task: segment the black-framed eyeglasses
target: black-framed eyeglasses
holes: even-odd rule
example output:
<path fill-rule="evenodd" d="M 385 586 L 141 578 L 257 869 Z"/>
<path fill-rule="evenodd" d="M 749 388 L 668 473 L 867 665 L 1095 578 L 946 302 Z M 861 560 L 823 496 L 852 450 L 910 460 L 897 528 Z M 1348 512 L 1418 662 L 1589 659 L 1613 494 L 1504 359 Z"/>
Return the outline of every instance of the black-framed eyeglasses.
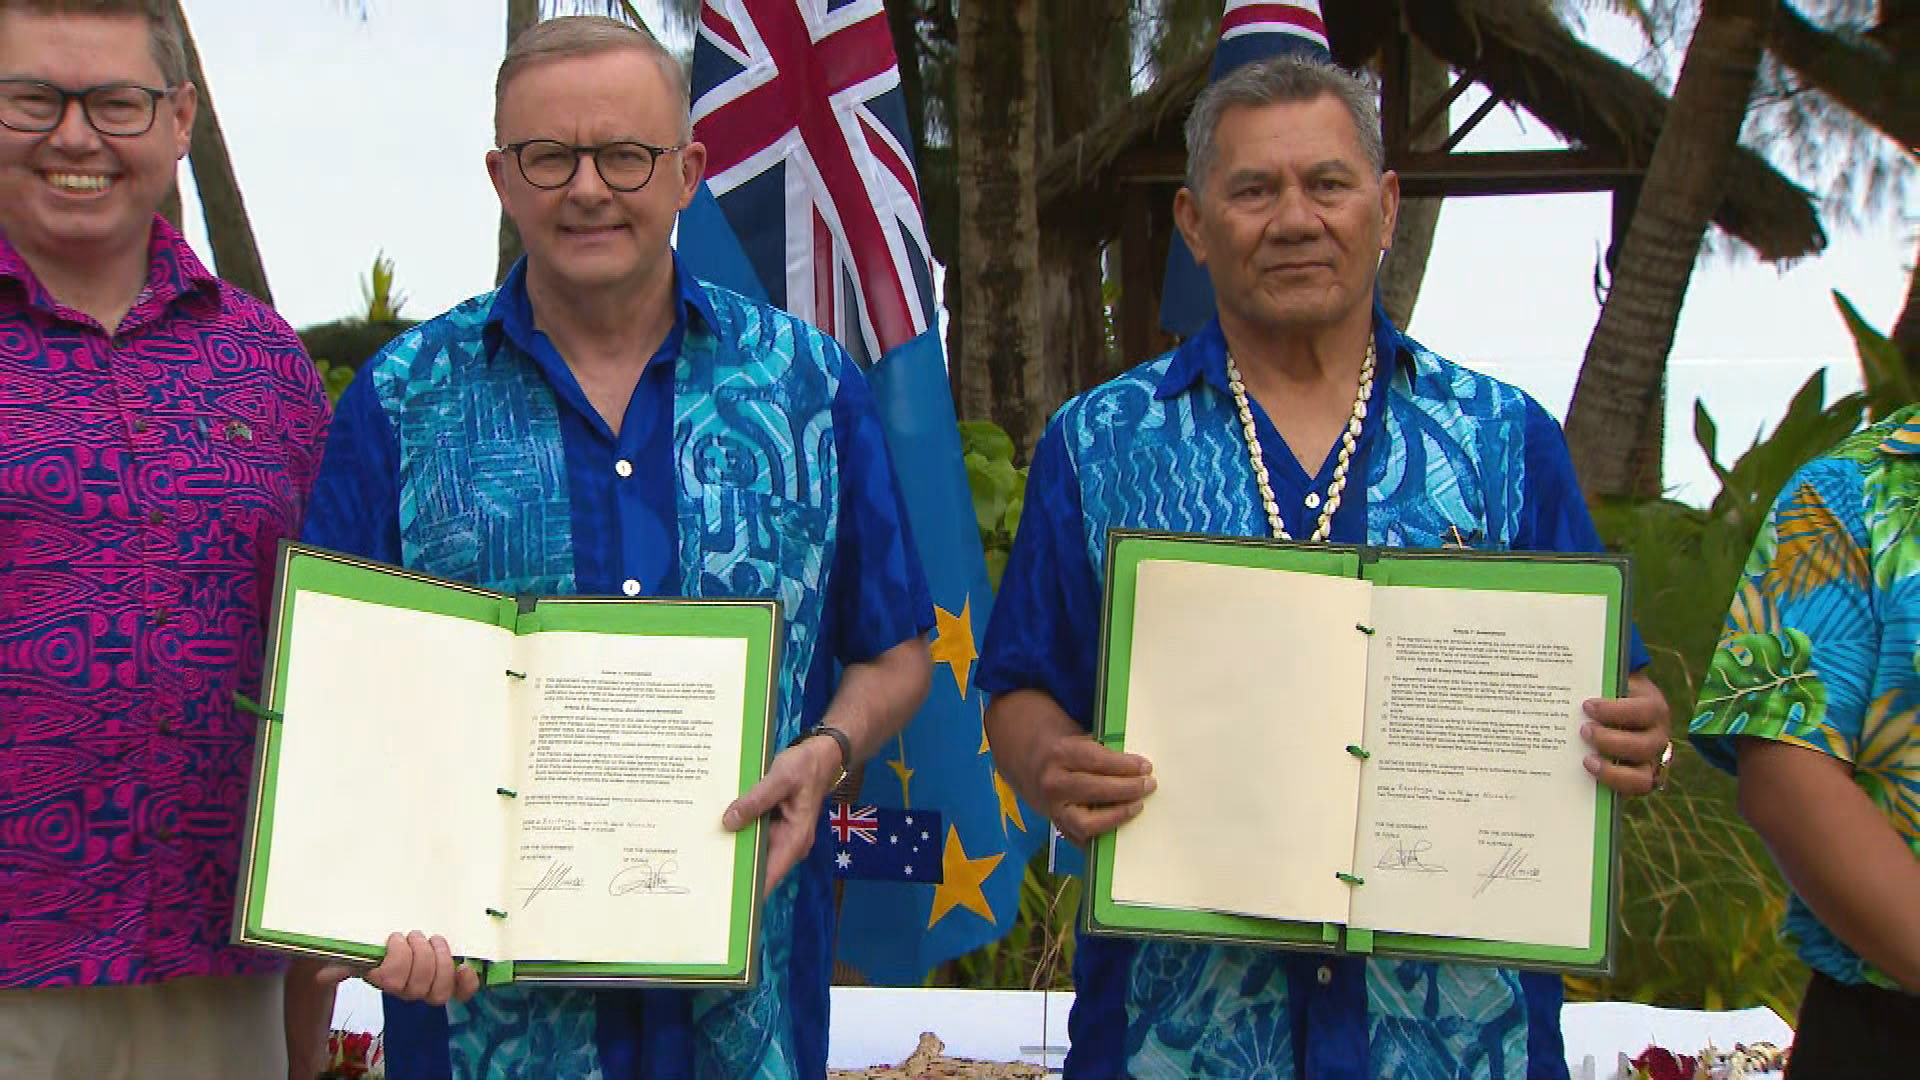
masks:
<path fill-rule="evenodd" d="M 177 93 L 178 86 L 158 89 L 130 83 L 113 83 L 72 90 L 36 79 L 0 78 L 0 126 L 23 133 L 45 133 L 57 130 L 66 115 L 69 103 L 77 101 L 88 124 L 99 134 L 111 137 L 138 137 L 150 131 L 155 121 L 159 102 Z"/>
<path fill-rule="evenodd" d="M 548 139 L 533 139 L 506 145 L 498 150 L 514 155 L 524 180 L 534 187 L 549 190 L 564 188 L 574 179 L 581 156 L 591 156 L 601 180 L 612 190 L 629 194 L 649 184 L 659 157 L 684 149 L 686 144 L 671 146 L 657 146 L 633 140 L 620 140 L 597 145 L 574 145 Z"/>

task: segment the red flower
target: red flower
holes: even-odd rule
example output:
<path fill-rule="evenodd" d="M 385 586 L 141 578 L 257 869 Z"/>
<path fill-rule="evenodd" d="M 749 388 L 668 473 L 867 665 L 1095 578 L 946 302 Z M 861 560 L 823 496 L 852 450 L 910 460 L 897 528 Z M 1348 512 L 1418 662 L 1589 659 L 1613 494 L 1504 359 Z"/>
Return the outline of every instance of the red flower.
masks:
<path fill-rule="evenodd" d="M 1697 1060 L 1691 1056 L 1678 1055 L 1659 1047 L 1650 1047 L 1630 1063 L 1650 1080 L 1693 1080 L 1697 1070 Z"/>

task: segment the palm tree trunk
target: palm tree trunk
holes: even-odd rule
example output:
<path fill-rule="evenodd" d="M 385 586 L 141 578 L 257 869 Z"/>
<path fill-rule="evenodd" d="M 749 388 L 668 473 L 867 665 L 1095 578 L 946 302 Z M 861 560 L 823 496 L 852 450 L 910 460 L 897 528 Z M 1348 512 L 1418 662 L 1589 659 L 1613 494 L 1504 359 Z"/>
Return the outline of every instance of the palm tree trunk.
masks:
<path fill-rule="evenodd" d="M 1724 193 L 1728 164 L 1737 145 L 1774 6 L 1769 0 L 1705 0 L 1622 247 L 1617 269 L 1586 353 L 1568 414 L 1566 433 L 1574 464 L 1589 498 L 1661 494 L 1662 385 L 1680 311 L 1705 230 Z"/>
<path fill-rule="evenodd" d="M 1378 280 L 1381 302 L 1393 324 L 1403 329 L 1409 327 L 1430 256 L 1443 201 L 1440 197 L 1403 199 L 1393 235 L 1393 246 L 1384 259 Z M 1431 103 L 1445 94 L 1451 86 L 1451 69 L 1417 40 L 1410 40 L 1411 113 L 1416 120 Z M 1450 130 L 1449 117 L 1442 115 L 1411 140 L 1413 149 L 1433 149 L 1443 144 Z"/>
<path fill-rule="evenodd" d="M 196 88 L 198 105 L 189 151 L 189 159 L 218 276 L 269 305 L 273 303 L 263 264 L 215 109 L 208 81 L 180 0 L 171 0 L 172 13 L 181 28 L 191 81 Z"/>
<path fill-rule="evenodd" d="M 959 248 L 956 268 L 963 296 L 960 371 L 964 416 L 991 418 L 1028 450 L 1037 443 L 1048 405 L 1061 395 L 1044 357 L 1040 307 L 1036 166 L 1038 0 L 1005 0 L 999 3 L 962 3 L 959 12 L 956 109 L 957 174 L 959 197 Z"/>
<path fill-rule="evenodd" d="M 1091 126 L 1111 100 L 1126 96 L 1125 72 L 1111 64 L 1108 43 L 1125 37 L 1128 13 L 1126 0 L 1051 0 L 1041 17 L 1036 142 L 1043 156 Z M 1119 365 L 1107 351 L 1100 245 L 1077 221 L 1043 229 L 1039 235 L 1039 272 L 1043 358 L 1053 371 L 1049 383 L 1063 394 L 1086 389 L 1118 373 Z M 1050 413 L 1059 400 L 1036 401 L 1043 414 Z"/>
<path fill-rule="evenodd" d="M 524 245 L 514 225 L 503 209 L 499 218 L 496 284 L 503 281 L 524 252 Z M 519 35 L 540 21 L 540 0 L 507 0 L 505 45 L 510 46 Z"/>

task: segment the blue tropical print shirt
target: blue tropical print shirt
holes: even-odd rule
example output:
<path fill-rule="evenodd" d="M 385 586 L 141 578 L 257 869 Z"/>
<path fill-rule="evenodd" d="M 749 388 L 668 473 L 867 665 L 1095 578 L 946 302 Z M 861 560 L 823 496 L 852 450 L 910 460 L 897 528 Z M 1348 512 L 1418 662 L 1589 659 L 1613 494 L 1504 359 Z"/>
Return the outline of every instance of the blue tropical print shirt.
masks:
<path fill-rule="evenodd" d="M 1080 1080 L 1262 1077 L 1271 1080 L 1423 1080 L 1430 1077 L 1563 1078 L 1567 1073 L 1559 1027 L 1560 978 L 1495 968 L 1083 936 L 1078 941 L 1067 1075 Z M 1032 459 L 1024 511 L 989 626 L 977 681 L 990 692 L 1042 689 L 1084 728 L 1092 725 L 1106 528 L 1123 526 L 1226 535 L 1266 536 L 1267 525 L 1225 374 L 1225 344 L 1217 320 L 1182 346 L 1070 401 L 1053 417 Z M 1451 541 L 1488 549 L 1588 552 L 1600 549 L 1557 422 L 1521 391 L 1450 363 L 1405 336 L 1376 311 L 1378 375 L 1350 470 L 1355 481 L 1332 518 L 1332 542 L 1434 548 Z M 1274 494 L 1291 535 L 1311 535 L 1338 455 L 1309 477 L 1256 401 L 1250 403 Z M 1632 666 L 1647 662 L 1636 638 Z"/>
<path fill-rule="evenodd" d="M 398 367 L 390 353 L 426 338 L 447 352 L 485 357 L 486 368 L 537 389 L 558 428 L 532 423 L 536 499 L 472 511 L 503 516 L 506 531 L 556 575 L 539 581 L 579 595 L 679 595 L 698 553 L 689 550 L 688 483 L 681 471 L 690 459 L 736 483 L 742 462 L 725 441 L 676 448 L 687 356 L 731 358 L 726 328 L 751 324 L 757 334 L 753 362 L 785 360 L 798 379 L 810 354 L 826 371 L 810 373 L 831 397 L 829 426 L 810 421 L 805 435 L 831 444 L 759 448 L 804 486 L 838 492 L 835 512 L 823 516 L 780 498 L 709 487 L 693 499 L 757 500 L 830 532 L 813 552 L 832 552 L 825 567 L 778 563 L 780 576 L 820 578 L 818 624 L 797 630 L 818 643 L 800 679 L 799 727 L 820 721 L 842 665 L 865 661 L 932 628 L 932 608 L 874 402 L 861 372 L 837 345 L 786 315 L 698 282 L 676 263 L 676 322 L 647 366 L 615 434 L 588 401 L 579 383 L 535 320 L 521 262 L 497 292 L 471 300 L 396 343 L 367 365 L 339 400 L 303 536 L 310 543 L 399 565 L 421 561 L 406 526 L 426 501 L 485 500 L 485 493 L 426 491 L 407 461 L 406 431 L 494 419 L 402 416 L 400 425 L 380 386 Z M 818 1077 L 825 1071 L 832 942 L 831 842 L 821 840 L 768 901 L 767 949 L 785 960 L 777 991 L 757 995 L 673 990 L 483 990 L 464 1011 L 384 999 L 388 1074 L 398 1080 L 472 1080 L 491 1075 L 535 1075 L 573 1080 L 653 1080 Z M 445 429 L 425 431 L 430 453 L 448 453 L 466 437 Z M 754 502 L 727 501 L 722 520 L 751 517 Z M 732 580 L 705 583 L 704 595 L 726 594 Z"/>
<path fill-rule="evenodd" d="M 1778 497 L 1757 539 L 1736 591 L 1690 727 L 1692 742 L 1711 763 L 1737 774 L 1737 736 L 1772 739 L 1826 754 L 1852 765 L 1854 782 L 1868 794 L 1916 856 L 1920 858 L 1920 406 L 1910 406 L 1843 442 L 1797 472 Z M 1894 985 L 1833 934 L 1797 895 L 1791 896 L 1783 930 L 1808 966 L 1842 982 Z"/>

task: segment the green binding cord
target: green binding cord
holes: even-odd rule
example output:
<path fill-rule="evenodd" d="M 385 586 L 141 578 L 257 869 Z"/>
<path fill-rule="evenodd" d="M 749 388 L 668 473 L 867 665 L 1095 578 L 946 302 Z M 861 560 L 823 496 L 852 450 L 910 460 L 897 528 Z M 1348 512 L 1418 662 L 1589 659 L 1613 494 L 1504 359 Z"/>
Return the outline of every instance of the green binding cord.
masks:
<path fill-rule="evenodd" d="M 1356 744 L 1348 744 L 1345 749 L 1348 753 L 1357 758 L 1364 761 L 1371 758 L 1371 752 Z"/>
<path fill-rule="evenodd" d="M 510 984 L 514 978 L 514 964 L 510 961 L 487 962 L 484 967 L 483 980 L 484 985 L 490 988 Z"/>
<path fill-rule="evenodd" d="M 1340 872 L 1336 871 L 1335 875 L 1337 879 L 1351 886 L 1360 886 L 1365 884 L 1364 878 L 1345 872 Z"/>
<path fill-rule="evenodd" d="M 489 907 L 485 909 L 486 914 L 494 918 L 503 919 L 508 918 L 508 913 L 503 910 Z"/>
<path fill-rule="evenodd" d="M 1356 623 L 1356 629 L 1364 634 L 1371 636 L 1376 632 L 1374 628 L 1363 624 Z"/>
<path fill-rule="evenodd" d="M 495 792 L 499 795 L 510 798 L 517 798 L 517 791 L 504 787 L 497 787 Z"/>
<path fill-rule="evenodd" d="M 272 722 L 283 722 L 284 718 L 282 713 L 267 708 L 245 695 L 236 692 L 233 696 L 234 703 L 239 709 Z"/>

